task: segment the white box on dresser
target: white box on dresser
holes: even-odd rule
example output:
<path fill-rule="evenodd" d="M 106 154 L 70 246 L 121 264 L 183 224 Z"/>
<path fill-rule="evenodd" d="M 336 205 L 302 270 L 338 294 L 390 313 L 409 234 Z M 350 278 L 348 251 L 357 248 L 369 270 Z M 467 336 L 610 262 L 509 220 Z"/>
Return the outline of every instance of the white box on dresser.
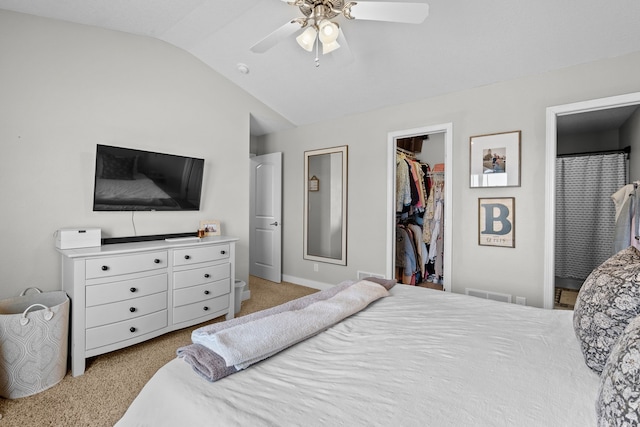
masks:
<path fill-rule="evenodd" d="M 92 247 L 97 247 L 101 245 L 101 228 L 72 228 L 74 229 L 67 228 L 56 230 L 55 237 L 56 248 L 61 249 L 70 249 Z"/>
<path fill-rule="evenodd" d="M 86 358 L 123 348 L 169 332 L 213 319 L 225 314 L 227 320 L 234 317 L 235 245 L 237 238 L 222 236 L 213 236 L 194 241 L 153 241 L 111 244 L 92 248 L 58 250 L 62 256 L 62 287 L 71 299 L 70 355 L 73 376 L 83 375 L 85 368 Z"/>

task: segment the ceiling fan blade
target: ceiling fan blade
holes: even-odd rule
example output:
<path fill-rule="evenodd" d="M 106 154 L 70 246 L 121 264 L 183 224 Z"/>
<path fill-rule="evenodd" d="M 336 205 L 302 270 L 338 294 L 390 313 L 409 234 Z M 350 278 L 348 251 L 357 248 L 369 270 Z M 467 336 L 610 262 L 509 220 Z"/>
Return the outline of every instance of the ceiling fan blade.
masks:
<path fill-rule="evenodd" d="M 341 28 L 338 35 L 337 41 L 340 46 L 341 47 L 330 54 L 334 59 L 335 63 L 340 66 L 345 66 L 349 64 L 353 61 L 353 54 L 349 46 Z"/>
<path fill-rule="evenodd" d="M 255 44 L 249 49 L 255 53 L 263 53 L 270 49 L 280 42 L 293 34 L 297 31 L 302 27 L 301 23 L 295 20 L 292 20 L 277 29 Z"/>
<path fill-rule="evenodd" d="M 352 19 L 361 20 L 370 20 L 418 24 L 423 22 L 429 14 L 429 6 L 425 3 L 408 3 L 386 2 L 377 2 L 357 1 L 350 7 L 350 15 Z"/>

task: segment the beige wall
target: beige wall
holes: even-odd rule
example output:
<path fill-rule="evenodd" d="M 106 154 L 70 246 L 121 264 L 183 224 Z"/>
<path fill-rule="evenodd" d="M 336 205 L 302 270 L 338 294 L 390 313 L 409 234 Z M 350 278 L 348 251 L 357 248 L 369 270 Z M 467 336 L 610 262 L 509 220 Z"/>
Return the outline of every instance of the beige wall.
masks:
<path fill-rule="evenodd" d="M 631 148 L 631 152 L 629 165 L 630 173 L 630 181 L 636 181 L 640 180 L 640 107 L 634 113 L 623 125 L 620 129 L 620 135 L 621 147 L 630 146 Z"/>
<path fill-rule="evenodd" d="M 384 274 L 387 255 L 387 138 L 389 132 L 451 122 L 453 126 L 453 181 L 446 184 L 453 186 L 453 199 L 446 208 L 453 209 L 453 222 L 447 231 L 452 233 L 452 287 L 454 292 L 464 292 L 465 286 L 526 297 L 529 305 L 543 306 L 545 134 L 546 107 L 640 91 L 637 71 L 640 67 L 640 54 L 633 54 L 512 81 L 500 83 L 294 129 L 261 137 L 265 152 L 284 151 L 283 274 L 299 281 L 337 283 L 345 279 L 354 279 L 358 270 Z M 346 267 L 321 264 L 318 272 L 313 272 L 313 263 L 302 259 L 302 239 L 303 151 L 338 145 L 349 145 L 348 263 Z M 520 187 L 481 189 L 469 189 L 469 136 L 513 130 L 522 130 L 522 163 Z M 516 197 L 516 248 L 480 247 L 477 242 L 479 197 Z"/>
<path fill-rule="evenodd" d="M 248 276 L 248 172 L 250 113 L 276 118 L 275 113 L 187 53 L 159 40 L 4 11 L 0 11 L 0 144 L 2 155 L 0 170 L 1 219 L 0 270 L 0 297 L 14 296 L 30 285 L 50 290 L 60 289 L 60 259 L 54 248 L 53 232 L 62 227 L 100 226 L 105 237 L 134 236 L 133 220 L 138 235 L 196 231 L 200 219 L 220 219 L 225 234 L 239 237 L 237 277 L 245 281 Z M 108 144 L 205 158 L 205 180 L 203 190 L 203 206 L 200 212 L 139 212 L 132 216 L 131 212 L 92 212 L 92 199 L 96 144 Z"/>

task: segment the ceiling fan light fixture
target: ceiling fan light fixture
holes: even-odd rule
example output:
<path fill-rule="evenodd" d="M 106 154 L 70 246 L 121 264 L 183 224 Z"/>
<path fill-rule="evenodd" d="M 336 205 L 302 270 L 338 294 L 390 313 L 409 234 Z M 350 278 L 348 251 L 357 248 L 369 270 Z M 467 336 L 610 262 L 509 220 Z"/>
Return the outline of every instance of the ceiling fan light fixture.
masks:
<path fill-rule="evenodd" d="M 330 44 L 336 41 L 339 35 L 339 28 L 337 24 L 331 21 L 326 20 L 322 20 L 319 25 L 319 35 L 320 41 L 324 44 Z"/>
<path fill-rule="evenodd" d="M 340 46 L 336 41 L 329 43 L 323 43 L 323 55 L 326 54 L 327 54 L 339 48 Z"/>
<path fill-rule="evenodd" d="M 327 54 L 339 48 L 340 46 L 337 42 L 340 30 L 339 26 L 335 23 L 331 21 L 324 19 L 319 24 L 319 28 L 318 35 L 319 39 L 322 43 L 323 47 L 323 54 Z"/>
<path fill-rule="evenodd" d="M 310 53 L 312 50 L 318 33 L 314 27 L 309 27 L 296 38 L 296 40 L 301 47 Z"/>

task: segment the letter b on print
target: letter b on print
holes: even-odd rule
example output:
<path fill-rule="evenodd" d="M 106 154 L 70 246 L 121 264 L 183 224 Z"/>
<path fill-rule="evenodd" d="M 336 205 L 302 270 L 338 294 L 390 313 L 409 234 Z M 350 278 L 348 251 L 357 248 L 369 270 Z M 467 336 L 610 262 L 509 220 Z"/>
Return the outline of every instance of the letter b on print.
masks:
<path fill-rule="evenodd" d="M 509 213 L 509 208 L 503 204 L 495 203 L 482 204 L 482 208 L 485 209 L 485 216 L 484 228 L 480 234 L 506 235 L 510 233 L 512 229 L 512 222 L 508 219 Z"/>

